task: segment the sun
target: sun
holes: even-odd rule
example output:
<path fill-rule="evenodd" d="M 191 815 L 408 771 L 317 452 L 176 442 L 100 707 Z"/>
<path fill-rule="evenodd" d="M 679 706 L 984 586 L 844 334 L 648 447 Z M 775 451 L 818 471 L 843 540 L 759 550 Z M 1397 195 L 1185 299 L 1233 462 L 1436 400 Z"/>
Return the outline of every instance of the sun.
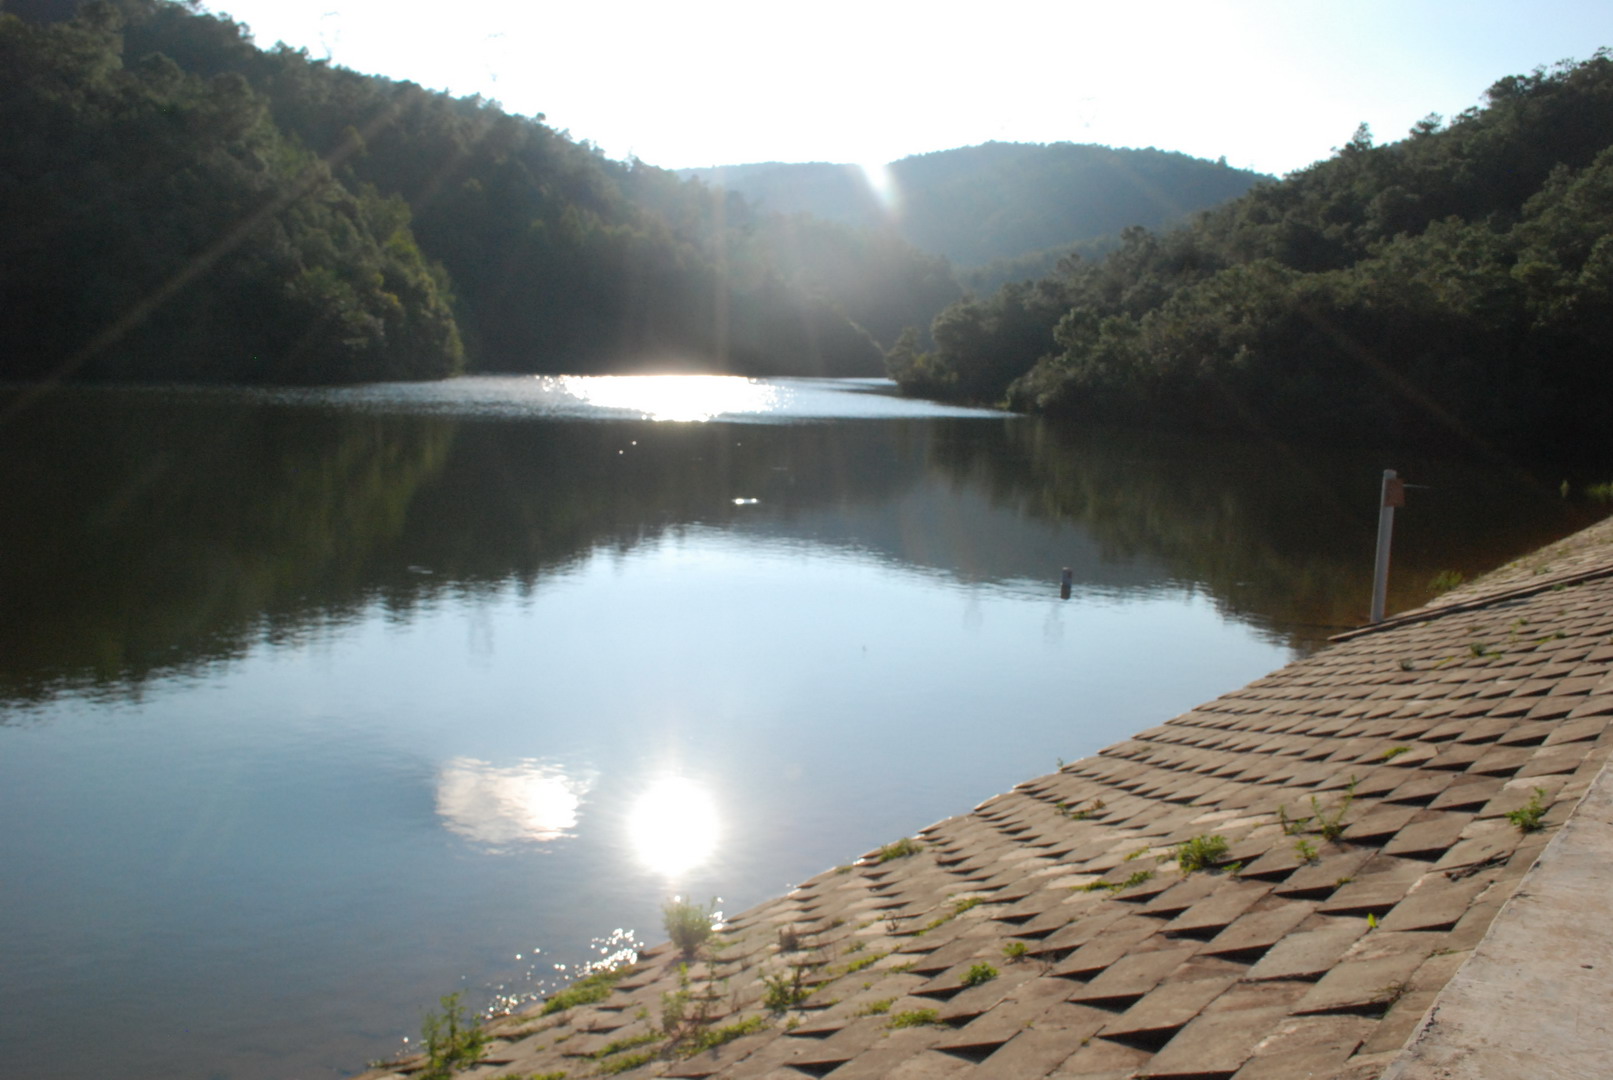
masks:
<path fill-rule="evenodd" d="M 893 174 L 888 164 L 882 160 L 861 162 L 858 166 L 861 170 L 868 185 L 887 216 L 895 216 L 900 206 L 900 193 Z"/>

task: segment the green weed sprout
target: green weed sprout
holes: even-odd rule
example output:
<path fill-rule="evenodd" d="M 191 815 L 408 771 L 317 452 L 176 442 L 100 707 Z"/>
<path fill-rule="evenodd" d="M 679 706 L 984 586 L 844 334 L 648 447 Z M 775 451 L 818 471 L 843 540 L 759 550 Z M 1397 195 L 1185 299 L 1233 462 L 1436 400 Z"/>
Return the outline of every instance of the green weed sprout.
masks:
<path fill-rule="evenodd" d="M 692 960 L 700 948 L 711 938 L 717 902 L 714 898 L 707 907 L 674 897 L 663 906 L 664 927 L 669 938 L 680 950 L 685 959 Z"/>
<path fill-rule="evenodd" d="M 480 1057 L 490 1039 L 478 1020 L 467 1016 L 460 999 L 460 993 L 456 992 L 440 998 L 440 1011 L 429 1012 L 422 1022 L 422 1039 L 427 1059 L 426 1069 L 418 1074 L 419 1080 L 447 1080 L 456 1070 L 473 1065 Z"/>

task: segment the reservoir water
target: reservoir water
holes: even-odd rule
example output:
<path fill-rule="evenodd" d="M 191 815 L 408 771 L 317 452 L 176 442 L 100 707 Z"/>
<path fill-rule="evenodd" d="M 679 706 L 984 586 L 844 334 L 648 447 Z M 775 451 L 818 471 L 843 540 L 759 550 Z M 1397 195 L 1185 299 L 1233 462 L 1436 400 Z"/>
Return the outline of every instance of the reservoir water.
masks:
<path fill-rule="evenodd" d="M 897 399 L 883 381 L 485 377 L 435 384 L 310 391 L 82 389 L 12 399 L 0 427 L 0 1068 L 14 1077 L 247 1080 L 338 1078 L 399 1050 L 440 995 L 459 989 L 477 1007 L 541 996 L 590 962 L 661 938 L 660 905 L 675 894 L 737 910 L 1270 671 L 1366 617 L 1380 470 L 1419 482 L 1398 522 L 1390 610 L 1421 603 L 1439 572 L 1477 573 L 1593 520 L 1598 508 L 1561 496 L 1558 475 L 1381 452 L 1321 454 L 1275 443 L 1204 442 L 1055 428 L 1031 419 Z"/>

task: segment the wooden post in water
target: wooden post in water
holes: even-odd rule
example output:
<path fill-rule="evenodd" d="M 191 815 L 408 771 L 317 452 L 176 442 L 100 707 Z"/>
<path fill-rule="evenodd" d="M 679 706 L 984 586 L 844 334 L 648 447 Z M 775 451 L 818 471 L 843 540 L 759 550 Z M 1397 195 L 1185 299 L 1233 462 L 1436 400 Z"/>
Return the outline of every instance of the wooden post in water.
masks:
<path fill-rule="evenodd" d="M 1370 620 L 1371 624 L 1381 622 L 1385 616 L 1386 597 L 1394 514 L 1395 508 L 1404 505 L 1404 484 L 1393 469 L 1386 469 L 1383 474 Z"/>
<path fill-rule="evenodd" d="M 1062 570 L 1060 591 L 1061 599 L 1067 600 L 1071 597 L 1073 578 L 1073 574 L 1072 569 L 1065 566 Z"/>

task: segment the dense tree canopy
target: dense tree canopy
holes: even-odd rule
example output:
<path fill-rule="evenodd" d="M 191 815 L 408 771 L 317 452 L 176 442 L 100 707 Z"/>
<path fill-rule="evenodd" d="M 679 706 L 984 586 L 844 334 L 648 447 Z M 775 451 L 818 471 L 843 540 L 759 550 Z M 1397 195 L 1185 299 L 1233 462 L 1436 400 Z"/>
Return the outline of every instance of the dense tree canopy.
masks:
<path fill-rule="evenodd" d="M 1074 417 L 1315 432 L 1355 431 L 1498 442 L 1606 438 L 1601 410 L 1613 386 L 1605 351 L 1613 297 L 1613 61 L 1604 51 L 1588 61 L 1497 81 L 1485 103 L 1448 123 L 1431 115 L 1401 141 L 1377 147 L 1363 125 L 1333 157 L 1200 216 L 1189 226 L 1160 234 L 1129 228 L 1117 249 L 1100 261 L 1069 260 L 1037 286 L 1039 302 L 1028 306 L 1022 285 L 951 308 L 936 319 L 934 352 L 897 348 L 887 357 L 893 374 L 913 392 L 952 394 Z"/>
<path fill-rule="evenodd" d="M 0 0 L 0 237 L 0 302 L 9 313 L 0 375 L 320 382 L 443 376 L 461 370 L 577 372 L 651 367 L 809 374 L 878 373 L 880 344 L 962 295 L 946 264 L 899 241 L 808 220 L 757 215 L 743 201 L 636 161 L 615 162 L 536 119 L 518 118 L 479 98 L 460 99 L 330 66 L 294 49 L 259 50 L 241 25 L 168 0 Z"/>
<path fill-rule="evenodd" d="M 96 4 L 74 21 L 39 26 L 0 16 L 0 92 L 0 215 L 5 257 L 0 260 L 0 305 L 6 310 L 7 374 L 202 375 L 217 367 L 245 379 L 350 379 L 441 376 L 458 370 L 463 355 L 440 274 L 424 260 L 410 235 L 408 207 L 370 187 L 344 188 L 321 160 L 282 136 L 270 121 L 265 103 L 240 75 L 192 76 L 158 53 L 122 63 L 120 16 L 110 5 Z"/>

